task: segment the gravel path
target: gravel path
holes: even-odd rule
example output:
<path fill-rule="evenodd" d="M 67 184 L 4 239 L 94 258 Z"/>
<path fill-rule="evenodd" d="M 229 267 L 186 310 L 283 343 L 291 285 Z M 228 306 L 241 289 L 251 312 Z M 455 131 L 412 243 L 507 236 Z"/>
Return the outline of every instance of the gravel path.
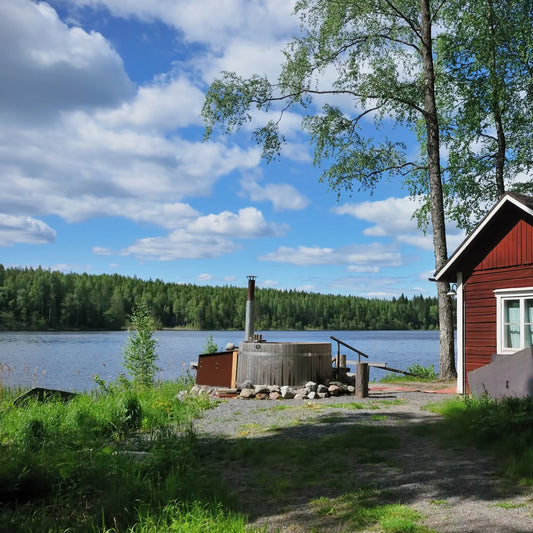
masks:
<path fill-rule="evenodd" d="M 426 526 L 440 533 L 456 532 L 519 533 L 533 532 L 533 493 L 521 493 L 517 487 L 504 487 L 494 474 L 496 465 L 476 450 L 461 450 L 445 449 L 424 426 L 436 420 L 439 416 L 421 408 L 428 404 L 449 399 L 451 395 L 391 390 L 370 391 L 370 398 L 362 399 L 346 396 L 325 399 L 314 402 L 293 400 L 284 402 L 230 399 L 207 411 L 195 424 L 201 439 L 259 439 L 283 430 L 293 438 L 315 440 L 321 436 L 344 431 L 352 425 L 386 426 L 401 444 L 387 451 L 387 464 L 365 465 L 363 470 L 355 458 L 346 457 L 346 472 L 354 472 L 354 482 L 364 487 L 370 481 L 379 490 L 385 491 L 395 503 L 402 503 L 421 512 Z M 317 516 L 308 502 L 323 495 L 302 486 L 300 497 L 285 503 L 282 508 L 269 506 L 251 480 L 233 464 L 216 465 L 221 476 L 235 491 L 251 521 L 251 525 L 260 527 L 267 524 L 267 532 L 302 533 L 312 531 L 346 531 L 346 523 L 337 526 L 330 518 Z M 365 405 L 363 409 L 341 408 L 337 406 L 352 402 Z M 280 410 L 280 404 L 289 407 Z"/>

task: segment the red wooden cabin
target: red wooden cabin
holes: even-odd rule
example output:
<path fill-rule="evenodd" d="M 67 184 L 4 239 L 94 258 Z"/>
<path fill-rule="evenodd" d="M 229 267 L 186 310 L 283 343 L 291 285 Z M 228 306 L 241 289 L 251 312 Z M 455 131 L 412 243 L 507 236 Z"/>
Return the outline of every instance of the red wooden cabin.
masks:
<path fill-rule="evenodd" d="M 497 354 L 511 354 L 533 344 L 533 197 L 510 193 L 506 193 L 454 253 L 447 262 L 435 275 L 436 281 L 447 281 L 456 285 L 457 299 L 457 364 L 458 378 L 457 391 L 464 394 L 468 387 L 467 378 L 468 372 L 490 363 Z"/>

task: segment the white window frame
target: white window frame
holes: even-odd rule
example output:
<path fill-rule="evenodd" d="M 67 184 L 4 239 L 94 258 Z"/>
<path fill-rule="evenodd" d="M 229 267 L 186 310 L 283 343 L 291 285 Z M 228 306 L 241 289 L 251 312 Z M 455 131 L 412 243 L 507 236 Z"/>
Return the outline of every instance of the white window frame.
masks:
<path fill-rule="evenodd" d="M 497 353 L 514 353 L 527 347 L 525 344 L 526 335 L 525 334 L 525 300 L 533 299 L 533 287 L 527 287 L 525 288 L 519 288 L 499 289 L 494 291 L 496 299 L 497 345 Z M 504 330 L 504 310 L 505 302 L 511 300 L 518 300 L 520 303 L 520 347 L 515 348 L 505 347 L 504 342 L 505 337 Z"/>

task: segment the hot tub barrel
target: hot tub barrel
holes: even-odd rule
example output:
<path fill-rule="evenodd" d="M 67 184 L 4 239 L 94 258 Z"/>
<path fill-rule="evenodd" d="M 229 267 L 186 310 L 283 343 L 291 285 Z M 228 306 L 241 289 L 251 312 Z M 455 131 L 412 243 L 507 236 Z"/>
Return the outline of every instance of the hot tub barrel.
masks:
<path fill-rule="evenodd" d="M 237 372 L 237 383 L 242 383 L 246 380 L 251 380 L 254 384 L 302 386 L 308 381 L 323 382 L 332 376 L 331 343 L 279 342 L 254 342 L 244 341 L 239 344 L 239 350 Z"/>

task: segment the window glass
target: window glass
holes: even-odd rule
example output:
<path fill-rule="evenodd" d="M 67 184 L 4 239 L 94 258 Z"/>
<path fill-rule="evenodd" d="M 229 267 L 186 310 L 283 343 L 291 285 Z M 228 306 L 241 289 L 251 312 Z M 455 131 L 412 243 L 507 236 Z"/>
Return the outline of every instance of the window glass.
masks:
<path fill-rule="evenodd" d="M 526 299 L 525 302 L 525 347 L 533 345 L 533 299 Z"/>
<path fill-rule="evenodd" d="M 504 300 L 504 346 L 507 348 L 520 348 L 520 300 Z"/>

